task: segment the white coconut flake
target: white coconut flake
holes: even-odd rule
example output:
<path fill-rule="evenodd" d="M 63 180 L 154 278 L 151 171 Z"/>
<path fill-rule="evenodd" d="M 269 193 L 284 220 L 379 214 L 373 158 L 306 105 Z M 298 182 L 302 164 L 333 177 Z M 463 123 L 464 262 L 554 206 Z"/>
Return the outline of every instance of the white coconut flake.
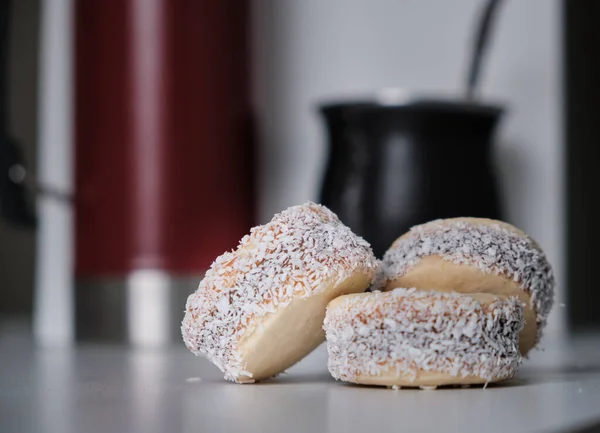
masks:
<path fill-rule="evenodd" d="M 242 239 L 236 251 L 226 253 L 218 257 L 207 272 L 195 293 L 189 296 L 181 328 L 184 343 L 195 355 L 203 355 L 223 371 L 227 380 L 236 381 L 253 375 L 245 370 L 245 365 L 238 347 L 240 340 L 262 324 L 261 318 L 287 306 L 295 298 L 306 298 L 322 292 L 328 287 L 361 272 L 374 277 L 378 264 L 368 243 L 343 224 L 333 212 L 323 206 L 309 202 L 303 205 L 292 207 L 276 215 L 268 224 L 251 229 L 251 233 Z"/>
<path fill-rule="evenodd" d="M 407 375 L 414 380 L 421 371 L 443 373 L 459 377 L 476 376 L 490 381 L 513 377 L 523 360 L 519 350 L 519 333 L 523 327 L 523 304 L 516 298 L 500 298 L 488 304 L 483 304 L 470 296 L 456 293 L 428 292 L 411 289 L 398 288 L 390 292 L 375 292 L 365 296 L 350 296 L 327 310 L 324 327 L 326 333 L 328 354 L 328 368 L 333 377 L 339 380 L 355 382 L 358 376 L 377 376 L 394 370 L 400 375 Z M 355 330 L 369 328 L 368 334 L 356 332 L 350 333 L 345 330 L 349 325 Z"/>
<path fill-rule="evenodd" d="M 531 238 L 512 231 L 498 224 L 487 225 L 463 220 L 437 220 L 419 226 L 413 227 L 405 237 L 401 238 L 385 254 L 372 290 L 380 290 L 389 282 L 405 274 L 424 257 L 432 255 L 440 256 L 444 260 L 457 264 L 464 264 L 474 266 L 484 272 L 503 276 L 517 282 L 522 289 L 530 295 L 530 305 L 536 315 L 537 329 L 536 344 L 540 339 L 554 301 L 555 280 L 551 266 L 544 253 Z"/>
<path fill-rule="evenodd" d="M 201 382 L 202 379 L 199 377 L 190 377 L 185 380 L 188 383 L 192 383 Z"/>

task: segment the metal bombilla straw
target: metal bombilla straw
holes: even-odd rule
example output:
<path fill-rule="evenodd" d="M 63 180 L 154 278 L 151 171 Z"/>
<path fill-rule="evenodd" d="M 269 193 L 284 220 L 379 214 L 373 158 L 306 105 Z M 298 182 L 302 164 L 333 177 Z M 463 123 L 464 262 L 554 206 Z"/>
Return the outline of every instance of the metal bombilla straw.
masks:
<path fill-rule="evenodd" d="M 474 37 L 466 84 L 466 99 L 472 102 L 476 99 L 481 73 L 482 65 L 488 48 L 492 30 L 499 7 L 502 2 L 501 0 L 488 0 L 482 8 L 477 24 L 476 32 Z"/>

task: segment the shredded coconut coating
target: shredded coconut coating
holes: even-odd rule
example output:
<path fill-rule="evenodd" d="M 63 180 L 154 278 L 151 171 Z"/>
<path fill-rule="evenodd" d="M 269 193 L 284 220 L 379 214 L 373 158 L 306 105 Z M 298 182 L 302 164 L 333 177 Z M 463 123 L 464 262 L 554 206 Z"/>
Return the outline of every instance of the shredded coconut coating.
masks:
<path fill-rule="evenodd" d="M 237 250 L 220 255 L 211 266 L 195 293 L 189 296 L 181 329 L 184 343 L 196 355 L 204 355 L 225 373 L 225 379 L 235 381 L 242 376 L 253 377 L 246 369 L 238 345 L 242 337 L 251 334 L 262 317 L 287 306 L 295 298 L 306 298 L 319 293 L 357 273 L 367 273 L 373 280 L 378 264 L 369 244 L 343 224 L 333 212 L 323 206 L 309 202 L 299 206 L 292 207 L 276 215 L 265 225 L 252 228 L 250 233 L 241 240 Z"/>
<path fill-rule="evenodd" d="M 329 372 L 338 380 L 356 382 L 357 376 L 376 376 L 396 370 L 396 374 L 408 375 L 414 380 L 420 371 L 443 373 L 459 377 L 476 376 L 490 381 L 514 377 L 523 359 L 519 350 L 519 333 L 523 326 L 523 305 L 515 298 L 499 298 L 490 304 L 484 304 L 465 294 L 421 291 L 414 289 L 398 288 L 389 292 L 374 292 L 366 296 L 349 296 L 337 305 L 328 308 L 324 324 L 327 341 Z"/>
<path fill-rule="evenodd" d="M 413 227 L 407 236 L 401 239 L 384 255 L 373 290 L 381 290 L 388 282 L 405 274 L 425 256 L 436 255 L 447 261 L 454 263 L 475 266 L 483 272 L 496 274 L 514 280 L 530 297 L 530 306 L 536 314 L 537 329 L 536 344 L 540 341 L 546 322 L 554 301 L 555 280 L 551 266 L 544 253 L 530 237 L 518 234 L 498 224 L 488 225 L 462 221 L 451 221 L 437 220 L 422 225 Z"/>

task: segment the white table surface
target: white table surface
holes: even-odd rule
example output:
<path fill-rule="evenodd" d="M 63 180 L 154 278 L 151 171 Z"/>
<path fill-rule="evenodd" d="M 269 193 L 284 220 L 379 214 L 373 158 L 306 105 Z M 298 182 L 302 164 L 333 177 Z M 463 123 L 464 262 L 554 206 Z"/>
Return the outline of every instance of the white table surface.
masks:
<path fill-rule="evenodd" d="M 556 343 L 544 352 L 537 352 L 524 366 L 516 378 L 505 385 L 482 388 L 395 391 L 381 388 L 345 385 L 330 378 L 326 368 L 326 353 L 324 345 L 280 378 L 262 384 L 240 385 L 225 382 L 216 367 L 178 347 L 162 350 L 136 350 L 120 346 L 88 344 L 69 349 L 36 349 L 25 333 L 0 324 L 0 432 L 112 432 L 286 432 L 416 432 L 420 431 L 491 432 L 520 432 L 567 431 L 600 421 L 600 336 L 579 337 L 567 344 Z"/>

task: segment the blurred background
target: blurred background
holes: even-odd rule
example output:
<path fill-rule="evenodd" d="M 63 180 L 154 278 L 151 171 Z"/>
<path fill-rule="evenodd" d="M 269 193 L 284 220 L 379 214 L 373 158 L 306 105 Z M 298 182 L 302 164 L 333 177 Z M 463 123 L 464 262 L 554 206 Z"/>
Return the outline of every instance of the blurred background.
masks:
<path fill-rule="evenodd" d="M 558 279 L 558 294 L 547 333 L 563 335 L 600 326 L 594 306 L 600 296 L 594 285 L 595 243 L 600 237 L 594 205 L 598 182 L 597 59 L 590 57 L 600 11 L 594 2 L 547 1 L 413 0 L 193 1 L 17 0 L 2 2 L 1 92 L 0 321 L 27 322 L 39 343 L 69 344 L 78 339 L 96 339 L 154 345 L 177 341 L 184 303 L 215 256 L 235 246 L 252 225 L 268 221 L 274 213 L 307 200 L 323 202 L 375 246 L 378 253 L 412 225 L 435 218 L 468 215 L 501 218 L 530 233 L 545 249 Z"/>

